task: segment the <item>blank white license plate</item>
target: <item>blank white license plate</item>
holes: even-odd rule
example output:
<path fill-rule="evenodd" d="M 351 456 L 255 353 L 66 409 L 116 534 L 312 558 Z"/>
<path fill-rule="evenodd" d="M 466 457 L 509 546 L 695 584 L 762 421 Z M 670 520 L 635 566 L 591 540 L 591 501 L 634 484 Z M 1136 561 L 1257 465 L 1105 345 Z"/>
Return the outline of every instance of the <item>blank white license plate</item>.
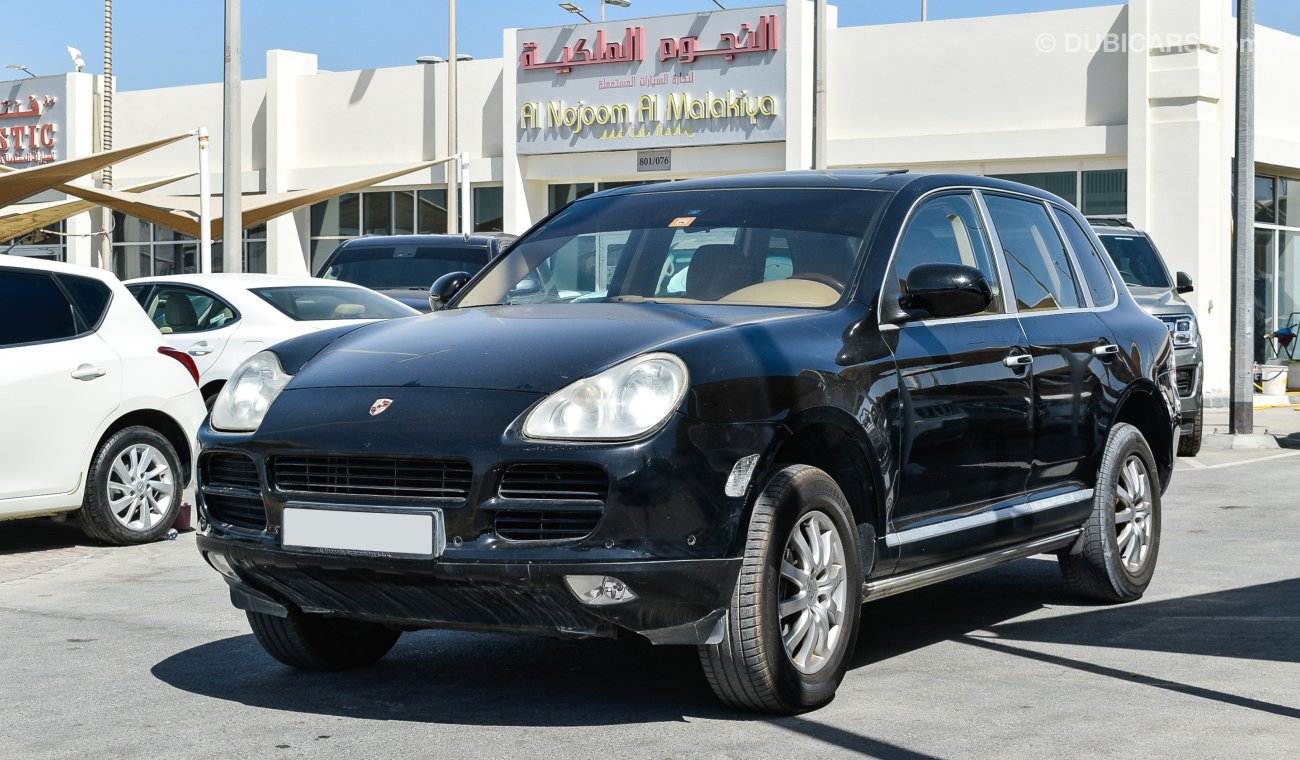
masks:
<path fill-rule="evenodd" d="M 286 507 L 283 514 L 282 542 L 285 547 L 331 550 L 346 552 L 440 556 L 445 546 L 445 535 L 441 512 L 405 513 Z"/>

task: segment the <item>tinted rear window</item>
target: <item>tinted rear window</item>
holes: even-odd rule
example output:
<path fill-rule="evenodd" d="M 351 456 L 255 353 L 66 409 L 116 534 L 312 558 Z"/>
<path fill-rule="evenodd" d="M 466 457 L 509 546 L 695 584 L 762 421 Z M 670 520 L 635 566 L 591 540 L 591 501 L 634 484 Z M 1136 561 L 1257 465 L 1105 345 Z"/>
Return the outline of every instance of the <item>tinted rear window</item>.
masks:
<path fill-rule="evenodd" d="M 71 305 L 48 274 L 7 271 L 0 271 L 0 346 L 4 346 L 69 338 L 78 334 Z"/>
<path fill-rule="evenodd" d="M 1149 240 L 1141 235 L 1125 236 L 1108 234 L 1099 236 L 1126 285 L 1130 286 L 1167 288 L 1172 286 L 1162 261 Z"/>
<path fill-rule="evenodd" d="M 407 245 L 387 246 L 344 246 L 320 276 L 327 279 L 336 279 L 374 289 L 398 289 L 427 290 L 437 278 L 449 273 L 462 271 L 474 274 L 488 262 L 488 248 Z"/>
<path fill-rule="evenodd" d="M 1107 306 L 1114 300 L 1115 292 L 1110 275 L 1100 253 L 1093 244 L 1090 237 L 1073 216 L 1058 208 L 1053 209 L 1084 273 L 1085 283 L 1089 290 L 1095 306 Z"/>
<path fill-rule="evenodd" d="M 58 277 L 71 297 L 86 323 L 93 328 L 98 326 L 107 310 L 112 294 L 111 289 L 101 281 L 90 278 L 60 274 Z"/>
<path fill-rule="evenodd" d="M 262 298 L 288 317 L 298 321 L 357 319 L 389 319 L 415 315 L 415 311 L 381 295 L 362 288 L 330 286 L 294 286 L 251 289 L 251 292 Z"/>

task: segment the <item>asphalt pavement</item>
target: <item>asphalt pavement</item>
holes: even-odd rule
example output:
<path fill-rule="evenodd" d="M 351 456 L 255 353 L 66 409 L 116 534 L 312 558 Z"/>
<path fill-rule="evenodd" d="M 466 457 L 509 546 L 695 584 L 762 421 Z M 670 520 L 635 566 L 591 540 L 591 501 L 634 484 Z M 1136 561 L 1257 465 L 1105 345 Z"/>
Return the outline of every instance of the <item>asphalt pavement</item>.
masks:
<path fill-rule="evenodd" d="M 1163 535 L 1156 578 L 1142 601 L 1121 607 L 1083 604 L 1068 595 L 1053 559 L 1035 558 L 868 605 L 854 663 L 833 704 L 804 716 L 777 718 L 737 714 L 715 703 L 690 648 L 655 648 L 637 640 L 569 641 L 445 632 L 406 634 L 386 660 L 369 669 L 341 674 L 298 674 L 271 660 L 252 639 L 241 613 L 230 607 L 222 580 L 199 559 L 192 534 L 144 547 L 108 548 L 84 542 L 74 525 L 37 521 L 0 523 L 0 700 L 0 758 L 667 758 L 868 757 L 913 760 L 944 758 L 1294 758 L 1300 756 L 1300 551 L 1300 411 L 1286 408 L 1262 411 L 1257 421 L 1284 446 L 1260 452 L 1210 448 L 1194 460 L 1181 460 L 1163 505 Z M 1210 426 L 1227 423 L 1221 410 L 1210 410 Z"/>

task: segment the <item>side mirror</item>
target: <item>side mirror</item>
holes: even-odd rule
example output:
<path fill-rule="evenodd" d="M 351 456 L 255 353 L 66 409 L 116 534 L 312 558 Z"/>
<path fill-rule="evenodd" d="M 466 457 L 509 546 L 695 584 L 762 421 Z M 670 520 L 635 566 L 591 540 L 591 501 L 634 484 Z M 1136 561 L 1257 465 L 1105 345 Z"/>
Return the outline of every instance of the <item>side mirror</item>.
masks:
<path fill-rule="evenodd" d="M 899 302 L 903 308 L 935 317 L 956 317 L 979 313 L 989 308 L 993 298 L 991 288 L 981 271 L 972 267 L 954 264 L 924 264 L 913 268 L 906 279 L 906 292 Z"/>
<path fill-rule="evenodd" d="M 429 294 L 429 303 L 432 311 L 437 311 L 445 307 L 450 300 L 458 293 L 471 278 L 470 273 L 460 271 L 446 274 L 440 277 L 432 284 Z"/>
<path fill-rule="evenodd" d="M 1194 290 L 1192 278 L 1186 273 L 1181 271 L 1176 273 L 1176 292 L 1180 294 L 1191 292 Z"/>
<path fill-rule="evenodd" d="M 541 292 L 542 289 L 540 281 L 533 275 L 529 275 L 517 283 L 511 290 L 509 295 L 512 297 L 523 297 L 535 295 Z"/>

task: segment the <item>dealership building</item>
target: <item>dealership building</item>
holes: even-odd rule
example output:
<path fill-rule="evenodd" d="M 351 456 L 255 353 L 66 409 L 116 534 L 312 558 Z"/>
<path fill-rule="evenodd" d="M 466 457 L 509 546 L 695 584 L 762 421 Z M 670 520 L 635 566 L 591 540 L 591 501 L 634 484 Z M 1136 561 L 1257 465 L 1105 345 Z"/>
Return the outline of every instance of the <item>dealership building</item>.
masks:
<path fill-rule="evenodd" d="M 574 198 L 611 186 L 713 175 L 810 168 L 815 119 L 826 129 L 826 163 L 832 168 L 888 168 L 1001 176 L 1049 189 L 1092 215 L 1123 218 L 1153 234 L 1172 270 L 1188 272 L 1205 347 L 1207 391 L 1226 391 L 1228 380 L 1235 34 L 1230 0 L 1133 0 L 1126 5 L 1015 15 L 870 26 L 839 26 L 832 6 L 828 33 L 827 112 L 813 113 L 814 15 L 812 2 L 789 0 L 783 5 L 504 31 L 502 57 L 458 64 L 458 137 L 467 158 L 473 228 L 518 232 Z M 314 54 L 276 50 L 267 53 L 267 77 L 242 83 L 244 192 L 267 194 L 329 187 L 447 155 L 447 65 L 428 64 L 345 72 L 321 71 Z M 1256 322 L 1262 334 L 1287 325 L 1300 297 L 1300 49 L 1300 37 L 1261 27 L 1257 39 Z M 244 231 L 247 270 L 307 273 L 343 240 L 362 235 L 446 232 L 446 165 L 426 167 L 363 191 L 343 194 Z M 100 81 L 88 73 L 0 82 L 0 161 L 17 168 L 94 152 Z M 101 214 L 87 211 L 21 241 L 13 251 L 104 265 L 125 277 L 193 271 L 197 256 L 194 240 L 162 225 L 115 213 L 110 261 L 95 241 Z M 221 165 L 222 87 L 220 83 L 114 93 L 114 145 L 136 144 L 206 126 L 213 134 L 214 170 Z M 188 139 L 115 166 L 112 183 L 120 190 L 183 175 L 152 194 L 196 195 L 197 146 Z"/>

